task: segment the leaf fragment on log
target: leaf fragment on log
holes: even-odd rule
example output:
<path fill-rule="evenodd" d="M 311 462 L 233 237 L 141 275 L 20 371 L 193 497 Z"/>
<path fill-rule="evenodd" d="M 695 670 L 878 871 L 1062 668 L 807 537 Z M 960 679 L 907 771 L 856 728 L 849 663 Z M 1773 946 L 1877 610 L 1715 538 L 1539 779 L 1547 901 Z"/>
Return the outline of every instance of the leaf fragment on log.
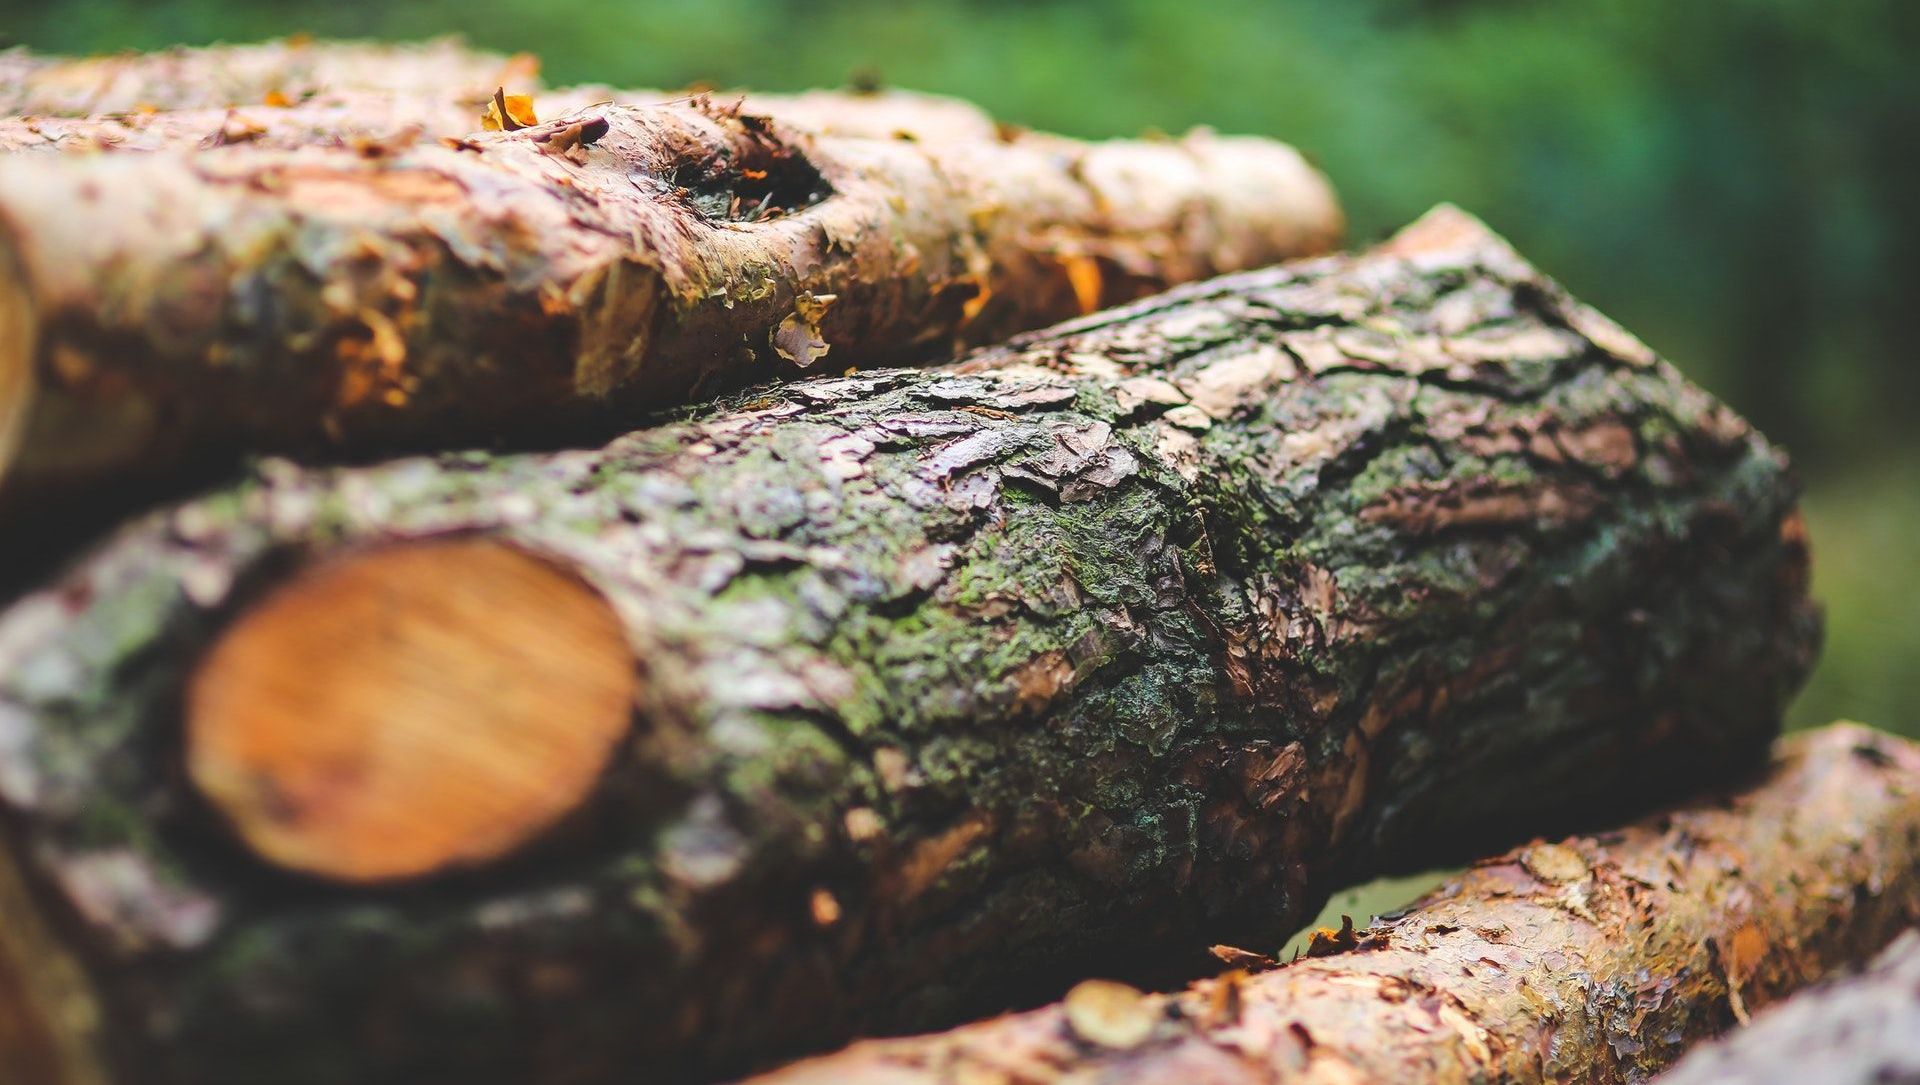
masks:
<path fill-rule="evenodd" d="M 1758 761 L 1818 639 L 1793 485 L 1782 456 L 1751 429 L 1459 212 L 1441 209 L 1382 249 L 1230 276 L 1054 328 L 945 368 L 888 370 L 768 387 L 592 450 L 510 455 L 470 453 L 321 471 L 268 460 L 241 483 L 148 516 L 0 617 L 0 788 L 15 854 L 91 967 L 126 1083 L 247 1081 L 294 1064 L 335 1080 L 587 1081 L 720 1070 L 869 1030 L 926 1027 L 1052 993 L 1094 970 L 1132 980 L 1205 968 L 1205 944 L 1274 945 L 1342 878 L 1481 853 L 1551 820 L 1639 802 Z M 186 693 L 223 681 L 219 659 L 287 651 L 270 615 L 316 575 L 372 584 L 484 577 L 503 549 L 572 573 L 619 616 L 634 672 L 632 724 L 601 779 L 556 821 L 523 820 L 520 846 L 489 864 L 422 847 L 375 880 L 259 846 L 276 817 L 321 840 L 277 794 L 294 775 L 278 762 L 220 757 L 242 786 L 197 791 L 180 775 L 212 721 Z M 530 605 L 501 611 L 486 630 L 417 613 L 393 636 L 540 643 L 569 632 Z M 351 653 L 307 653 L 281 669 L 317 686 L 365 684 L 368 704 L 411 684 Z M 402 727 L 420 744 L 468 742 L 457 705 Z M 248 727 L 371 730 L 358 721 L 259 713 Z M 453 544 L 412 576 L 384 575 L 418 546 Z M 598 729 L 587 713 L 557 707 L 553 726 Z M 499 694 L 469 683 L 481 719 Z"/>
<path fill-rule="evenodd" d="M 1095 981 L 1071 991 L 1062 1004 L 925 1037 L 868 1042 L 753 1079 L 753 1085 L 1048 1085 L 1055 1082 L 1206 1082 L 1209 1085 L 1643 1082 L 1695 1042 L 1730 1028 L 1749 1011 L 1867 956 L 1920 916 L 1920 746 L 1853 725 L 1838 724 L 1786 740 L 1767 778 L 1728 799 L 1696 801 L 1630 827 L 1556 842 L 1536 842 L 1482 863 L 1395 915 L 1353 933 L 1348 945 L 1252 975 L 1243 970 L 1165 997 Z M 1732 1039 L 1726 1047 L 1755 1058 L 1693 1057 L 1660 1081 L 1674 1084 L 1892 1080 L 1848 1073 L 1847 1040 L 1873 1042 L 1886 1069 L 1903 1064 L 1910 1075 L 1920 1055 L 1920 941 L 1909 947 L 1905 968 L 1877 970 L 1872 991 L 1859 981 L 1828 994 L 1806 994 Z M 1103 983 L 1098 1014 L 1085 1008 L 1084 988 Z"/>

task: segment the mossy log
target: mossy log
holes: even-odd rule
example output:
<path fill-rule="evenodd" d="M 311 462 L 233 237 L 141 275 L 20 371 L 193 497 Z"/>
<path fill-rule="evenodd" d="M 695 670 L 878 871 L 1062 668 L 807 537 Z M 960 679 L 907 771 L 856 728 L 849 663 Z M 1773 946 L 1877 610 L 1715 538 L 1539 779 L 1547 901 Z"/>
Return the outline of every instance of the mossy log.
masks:
<path fill-rule="evenodd" d="M 1274 141 L 1195 134 L 1179 141 L 1084 143 L 1055 138 L 880 140 L 824 135 L 703 98 L 646 106 L 600 105 L 521 130 L 377 147 L 239 145 L 136 155 L 8 155 L 0 165 L 0 503 L 72 502 L 109 483 L 124 487 L 253 451 L 353 455 L 470 445 L 569 443 L 618 432 L 642 411 L 812 367 L 912 363 L 1188 280 L 1329 249 L 1342 225 L 1330 188 L 1296 151 Z"/>
<path fill-rule="evenodd" d="M 1658 1081 L 1663 1085 L 1800 1085 L 1809 1081 L 1830 1085 L 1909 1085 L 1920 1080 L 1920 931 L 1910 931 L 1900 937 L 1864 970 L 1802 993 L 1754 1018 L 1749 1026 L 1691 1052 Z M 1908 886 L 1894 886 L 1893 893 L 1906 891 Z"/>
<path fill-rule="evenodd" d="M 1872 953 L 1920 916 L 1920 747 L 1858 726 L 1838 725 L 1787 740 L 1765 779 L 1727 798 L 1696 802 L 1615 832 L 1533 843 L 1475 866 L 1404 910 L 1361 929 L 1319 932 L 1306 958 L 1264 973 L 1235 971 L 1171 996 L 1153 996 L 1103 980 L 1081 984 L 1055 1006 L 926 1037 L 871 1042 L 755 1079 L 754 1085 L 1043 1085 L 1055 1082 L 1366 1085 L 1467 1085 L 1471 1083 L 1629 1085 L 1667 1067 L 1694 1041 L 1719 1034 L 1759 1007 Z M 1663 1082 L 1843 1081 L 1803 1047 L 1795 1074 L 1724 1077 L 1677 1073 Z M 1899 997 L 1909 1026 L 1920 1018 L 1912 968 Z M 1838 1039 L 1830 1021 L 1823 1043 Z"/>
<path fill-rule="evenodd" d="M 1197 974 L 1190 946 L 1280 939 L 1341 879 L 1465 858 L 1564 818 L 1627 806 L 1757 764 L 1818 640 L 1794 487 L 1780 452 L 1619 328 L 1566 296 L 1471 218 L 1443 208 L 1380 249 L 1226 277 L 1053 329 L 951 365 L 772 385 L 588 451 L 450 455 L 323 471 L 267 460 L 236 485 L 140 519 L 0 618 L 0 792 L 14 853 L 54 934 L 15 957 L 74 956 L 93 993 L 76 1011 L 70 983 L 19 996 L 52 1040 L 30 1052 L 100 1049 L 117 1082 L 446 1081 L 662 1080 L 1047 999 L 1075 976 Z"/>

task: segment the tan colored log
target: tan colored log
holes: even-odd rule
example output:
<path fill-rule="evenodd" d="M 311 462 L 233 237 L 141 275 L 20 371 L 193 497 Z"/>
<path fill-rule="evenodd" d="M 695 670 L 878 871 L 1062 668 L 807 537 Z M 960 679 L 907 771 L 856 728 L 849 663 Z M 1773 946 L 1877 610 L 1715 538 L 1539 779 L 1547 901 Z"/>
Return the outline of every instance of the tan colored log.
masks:
<path fill-rule="evenodd" d="M 1258 975 L 1232 973 L 1173 996 L 1152 996 L 1102 981 L 1084 984 L 1058 1005 L 926 1037 L 869 1042 L 754 1079 L 754 1085 L 1044 1085 L 1056 1082 L 1363 1085 L 1639 1081 L 1673 1061 L 1688 1046 L 1841 965 L 1865 959 L 1920 914 L 1920 746 L 1853 725 L 1836 725 L 1785 741 L 1767 778 L 1744 792 L 1694 803 L 1619 831 L 1532 844 L 1476 866 L 1402 912 L 1360 931 L 1322 932 L 1307 959 Z"/>
<path fill-rule="evenodd" d="M 93 152 L 113 150 L 150 151 L 243 144 L 287 148 L 339 144 L 372 154 L 415 141 L 462 137 L 481 130 L 486 102 L 470 92 L 409 97 L 374 91 L 332 90 L 315 94 L 295 104 L 245 103 L 236 106 L 82 116 L 16 116 L 0 118 L 0 152 Z M 531 93 L 537 118 L 552 118 L 607 104 L 643 106 L 705 98 L 729 108 L 740 103 L 745 112 L 763 114 L 824 135 L 922 141 L 1039 139 L 998 124 L 975 106 L 950 98 L 899 90 L 866 93 L 813 91 L 792 95 L 715 92 L 699 95 L 653 88 L 628 89 L 591 85 Z"/>
<path fill-rule="evenodd" d="M 479 130 L 484 107 L 495 88 L 531 96 L 538 117 L 549 118 L 603 104 L 645 105 L 692 98 L 690 91 L 589 85 L 554 90 L 540 82 L 536 57 L 471 50 L 452 38 L 412 44 L 324 43 L 289 39 L 246 45 L 225 45 L 84 58 L 37 55 L 20 48 L 0 54 L 0 115 L 0 150 L 149 150 L 240 142 L 291 147 L 323 142 L 384 143 L 418 133 L 430 138 L 461 136 Z M 724 104 L 745 100 L 747 110 L 831 135 L 926 140 L 996 138 L 1005 130 L 979 108 L 953 98 L 890 89 L 857 92 L 813 91 L 784 95 L 715 90 L 711 97 Z"/>
<path fill-rule="evenodd" d="M 537 75 L 539 62 L 525 53 L 511 56 L 471 49 L 452 37 L 417 43 L 327 42 L 293 37 L 252 44 L 194 47 L 83 57 L 36 54 L 21 48 L 0 52 L 0 113 L 19 116 L 76 117 L 254 106 L 273 102 L 296 103 L 318 94 L 359 93 L 403 99 L 468 100 L 478 107 L 497 85 L 529 84 Z"/>
<path fill-rule="evenodd" d="M 253 451 L 346 452 L 583 437 L 696 394 L 802 371 L 827 356 L 835 368 L 914 360 L 1195 278 L 1326 249 L 1339 234 L 1340 214 L 1324 179 L 1284 144 L 1197 133 L 1179 142 L 1082 144 L 1053 139 L 906 141 L 820 136 L 702 100 L 649 107 L 596 107 L 536 127 L 371 154 L 352 147 L 230 147 L 216 153 L 6 157 L 0 170 L 0 306 L 26 314 L 0 355 L 0 380 L 12 388 L 0 443 L 21 446 L 0 494 L 61 497 Z"/>
<path fill-rule="evenodd" d="M 1750 1026 L 1692 1050 L 1675 1068 L 1659 1079 L 1659 1085 L 1908 1085 L 1920 1080 L 1920 930 L 1910 930 L 1897 939 L 1865 968 L 1798 995 L 1756 1017 Z"/>

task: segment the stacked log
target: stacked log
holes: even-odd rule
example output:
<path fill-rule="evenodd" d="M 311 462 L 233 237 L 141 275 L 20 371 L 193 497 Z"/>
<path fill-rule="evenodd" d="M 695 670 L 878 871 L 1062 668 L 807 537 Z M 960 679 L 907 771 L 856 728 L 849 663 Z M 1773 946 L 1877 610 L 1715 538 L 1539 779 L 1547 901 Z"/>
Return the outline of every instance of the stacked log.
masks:
<path fill-rule="evenodd" d="M 1076 988 L 1058 1005 L 927 1037 L 863 1043 L 837 1054 L 753 1079 L 755 1085 L 955 1085 L 978 1082 L 1052 1082 L 1367 1085 L 1645 1081 L 1701 1037 L 1715 1036 L 1787 992 L 1872 953 L 1920 915 L 1920 747 L 1855 726 L 1837 725 L 1789 740 L 1764 780 L 1727 798 L 1697 801 L 1622 830 L 1528 845 L 1478 865 L 1403 911 L 1362 929 L 1326 933 L 1307 958 L 1262 974 L 1234 972 L 1163 998 L 1097 980 Z M 1878 1038 L 1876 1066 L 1913 1068 L 1916 970 L 1909 939 L 1907 968 L 1880 970 L 1874 995 L 1854 986 L 1847 1005 L 1863 1015 L 1834 1016 L 1836 994 L 1804 996 L 1727 1045 L 1745 1056 L 1690 1058 L 1662 1083 L 1906 1080 L 1848 1073 L 1869 1060 L 1844 1050 L 1843 1038 Z M 1906 1023 L 1904 1038 L 1885 1026 Z"/>
<path fill-rule="evenodd" d="M 1862 970 L 1803 993 L 1754 1018 L 1749 1026 L 1690 1052 L 1673 1070 L 1659 1079 L 1662 1085 L 1791 1085 L 1812 1080 L 1834 1085 L 1886 1085 L 1920 1080 L 1920 931 L 1908 931 Z"/>
<path fill-rule="evenodd" d="M 248 117 L 169 116 L 164 123 L 220 133 L 213 150 L 174 146 L 145 155 L 16 155 L 0 158 L 0 396 L 0 506 L 17 511 L 116 487 L 135 489 L 254 451 L 357 456 L 464 445 L 584 443 L 623 430 L 650 410 L 813 367 L 911 363 L 1193 279 L 1329 249 L 1342 223 L 1325 180 L 1284 144 L 1197 133 L 1181 141 L 1089 144 L 1038 136 L 904 140 L 821 135 L 705 97 L 645 106 L 596 105 L 521 129 L 424 142 L 393 131 L 438 106 L 406 100 L 346 142 L 313 142 L 358 108 L 352 98 L 275 110 L 274 139 L 251 135 Z"/>
<path fill-rule="evenodd" d="M 591 449 L 506 455 L 467 453 L 326 470 L 267 460 L 237 484 L 144 517 L 0 618 L 0 798 L 23 892 L 6 897 L 15 1067 L 128 1083 L 667 1080 L 830 1045 L 857 1032 L 945 1025 L 1103 973 L 1140 981 L 1199 968 L 1182 947 L 1275 944 L 1345 878 L 1467 857 L 1573 817 L 1594 818 L 1754 767 L 1818 640 L 1802 533 L 1784 458 L 1736 417 L 1460 213 L 1442 209 L 1377 250 L 1225 277 L 1030 335 L 943 368 L 879 370 L 768 387 Z M 1566 875 L 1569 906 L 1611 912 L 1635 882 Z M 1839 797 L 1880 818 L 1877 792 L 1848 785 Z"/>

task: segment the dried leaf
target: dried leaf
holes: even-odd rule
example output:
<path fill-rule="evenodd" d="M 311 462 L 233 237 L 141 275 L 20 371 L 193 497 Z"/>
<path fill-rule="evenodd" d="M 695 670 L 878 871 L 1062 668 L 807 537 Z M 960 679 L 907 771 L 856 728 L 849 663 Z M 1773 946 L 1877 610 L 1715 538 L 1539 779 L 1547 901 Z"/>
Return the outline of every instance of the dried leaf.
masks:
<path fill-rule="evenodd" d="M 774 333 L 773 344 L 780 356 L 804 368 L 828 353 L 830 346 L 822 336 L 819 323 L 837 298 L 835 294 L 814 295 L 810 292 L 804 292 L 795 298 L 795 311 L 783 320 Z"/>
<path fill-rule="evenodd" d="M 488 131 L 515 131 L 538 124 L 531 95 L 506 95 L 503 88 L 497 88 L 481 121 L 482 129 Z"/>
<path fill-rule="evenodd" d="M 1100 309 L 1103 290 L 1103 274 L 1096 258 L 1079 253 L 1062 257 L 1061 262 L 1081 313 L 1090 314 Z"/>
<path fill-rule="evenodd" d="M 533 140 L 543 153 L 561 156 L 581 165 L 586 164 L 586 150 L 607 134 L 610 128 L 609 122 L 602 117 L 591 117 L 565 125 L 553 131 L 534 136 Z"/>
<path fill-rule="evenodd" d="M 1278 963 L 1272 956 L 1225 944 L 1218 944 L 1210 947 L 1210 953 L 1224 964 L 1232 968 L 1248 972 L 1258 972 L 1278 967 Z"/>

